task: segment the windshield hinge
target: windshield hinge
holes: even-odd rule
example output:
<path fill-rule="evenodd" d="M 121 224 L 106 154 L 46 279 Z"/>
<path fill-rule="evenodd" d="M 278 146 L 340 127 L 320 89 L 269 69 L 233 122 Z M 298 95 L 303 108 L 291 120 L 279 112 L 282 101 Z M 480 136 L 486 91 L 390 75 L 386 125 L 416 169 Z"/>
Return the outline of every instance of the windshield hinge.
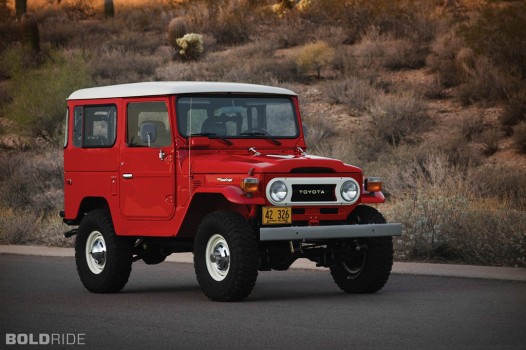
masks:
<path fill-rule="evenodd" d="M 302 156 L 306 156 L 307 154 L 301 147 L 297 146 L 296 147 L 296 151 L 298 151 L 299 155 Z"/>
<path fill-rule="evenodd" d="M 256 150 L 255 147 L 251 147 L 248 149 L 249 151 L 254 153 L 254 156 L 258 156 L 262 154 Z"/>

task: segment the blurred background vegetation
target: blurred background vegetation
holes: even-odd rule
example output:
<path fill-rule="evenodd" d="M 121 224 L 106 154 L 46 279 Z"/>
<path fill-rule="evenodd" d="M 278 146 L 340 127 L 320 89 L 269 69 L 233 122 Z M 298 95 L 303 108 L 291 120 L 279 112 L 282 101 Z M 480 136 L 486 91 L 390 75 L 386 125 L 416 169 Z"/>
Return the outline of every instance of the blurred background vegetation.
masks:
<path fill-rule="evenodd" d="M 470 0 L 267 0 L 114 0 L 0 0 L 0 244 L 71 245 L 61 234 L 66 230 L 57 214 L 62 208 L 62 140 L 66 98 L 72 91 L 85 87 L 140 81 L 185 80 L 232 81 L 275 85 L 292 89 L 300 95 L 304 122 L 309 125 L 309 153 L 334 157 L 362 167 L 366 174 L 384 177 L 388 202 L 380 208 L 390 220 L 404 223 L 405 234 L 395 241 L 397 260 L 409 260 L 526 267 L 526 33 L 526 3 L 522 1 Z"/>

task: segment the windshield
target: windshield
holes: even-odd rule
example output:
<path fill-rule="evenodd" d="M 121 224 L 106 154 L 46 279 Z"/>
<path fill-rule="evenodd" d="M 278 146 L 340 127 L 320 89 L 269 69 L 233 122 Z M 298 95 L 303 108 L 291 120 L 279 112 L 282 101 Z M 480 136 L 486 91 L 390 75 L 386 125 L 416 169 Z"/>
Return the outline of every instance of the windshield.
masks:
<path fill-rule="evenodd" d="M 287 97 L 221 96 L 184 96 L 177 99 L 177 116 L 180 135 L 186 136 L 196 135 L 224 138 L 255 138 L 259 137 L 276 138 L 293 138 L 299 136 L 297 121 L 292 100 Z"/>

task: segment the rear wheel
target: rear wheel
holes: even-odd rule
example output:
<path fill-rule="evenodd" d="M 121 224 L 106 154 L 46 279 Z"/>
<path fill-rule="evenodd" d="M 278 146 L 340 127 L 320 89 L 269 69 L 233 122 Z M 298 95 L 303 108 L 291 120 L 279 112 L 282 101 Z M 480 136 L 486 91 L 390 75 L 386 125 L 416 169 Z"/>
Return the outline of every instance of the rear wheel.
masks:
<path fill-rule="evenodd" d="M 194 263 L 197 279 L 203 291 L 209 299 L 216 301 L 239 301 L 245 299 L 251 292 L 257 279 L 259 258 L 255 234 L 245 219 L 239 213 L 228 211 L 219 211 L 208 214 L 202 221 L 197 231 L 194 249 Z"/>
<path fill-rule="evenodd" d="M 76 240 L 75 249 L 75 255 L 78 274 L 84 286 L 90 291 L 96 293 L 107 293 L 118 292 L 124 287 L 128 280 L 131 271 L 132 259 L 132 243 L 128 238 L 116 236 L 114 230 L 110 215 L 106 210 L 98 209 L 90 212 L 84 217 L 80 224 Z"/>
<path fill-rule="evenodd" d="M 391 237 L 372 237 L 370 238 L 359 239 L 354 245 L 359 249 L 357 251 L 342 257 L 338 263 L 330 267 L 331 275 L 338 286 L 344 291 L 348 293 L 374 293 L 381 289 L 385 284 L 390 276 L 393 260 L 393 246 Z M 358 206 L 351 215 L 350 220 L 350 224 L 380 224 L 386 222 L 382 214 L 372 207 L 364 206 Z"/>

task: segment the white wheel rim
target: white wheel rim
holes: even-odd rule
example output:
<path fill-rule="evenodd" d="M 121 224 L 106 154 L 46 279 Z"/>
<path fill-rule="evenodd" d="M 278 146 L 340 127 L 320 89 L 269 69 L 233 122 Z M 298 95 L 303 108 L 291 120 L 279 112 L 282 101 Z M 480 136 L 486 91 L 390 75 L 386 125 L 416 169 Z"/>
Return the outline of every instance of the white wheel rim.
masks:
<path fill-rule="evenodd" d="M 361 273 L 365 264 L 366 253 L 364 254 L 363 255 L 362 260 L 360 266 L 354 266 L 350 265 L 346 262 L 343 262 L 342 265 L 343 267 L 346 271 L 348 273 L 351 275 L 357 275 Z"/>
<path fill-rule="evenodd" d="M 92 231 L 87 239 L 85 252 L 87 264 L 92 273 L 96 274 L 100 274 L 104 269 L 106 262 L 106 246 L 104 238 L 101 232 L 97 231 Z"/>
<path fill-rule="evenodd" d="M 217 281 L 221 281 L 225 279 L 228 274 L 230 266 L 230 254 L 228 245 L 224 237 L 218 234 L 214 234 L 208 241 L 205 252 L 205 258 L 207 269 L 210 275 L 213 279 Z"/>

